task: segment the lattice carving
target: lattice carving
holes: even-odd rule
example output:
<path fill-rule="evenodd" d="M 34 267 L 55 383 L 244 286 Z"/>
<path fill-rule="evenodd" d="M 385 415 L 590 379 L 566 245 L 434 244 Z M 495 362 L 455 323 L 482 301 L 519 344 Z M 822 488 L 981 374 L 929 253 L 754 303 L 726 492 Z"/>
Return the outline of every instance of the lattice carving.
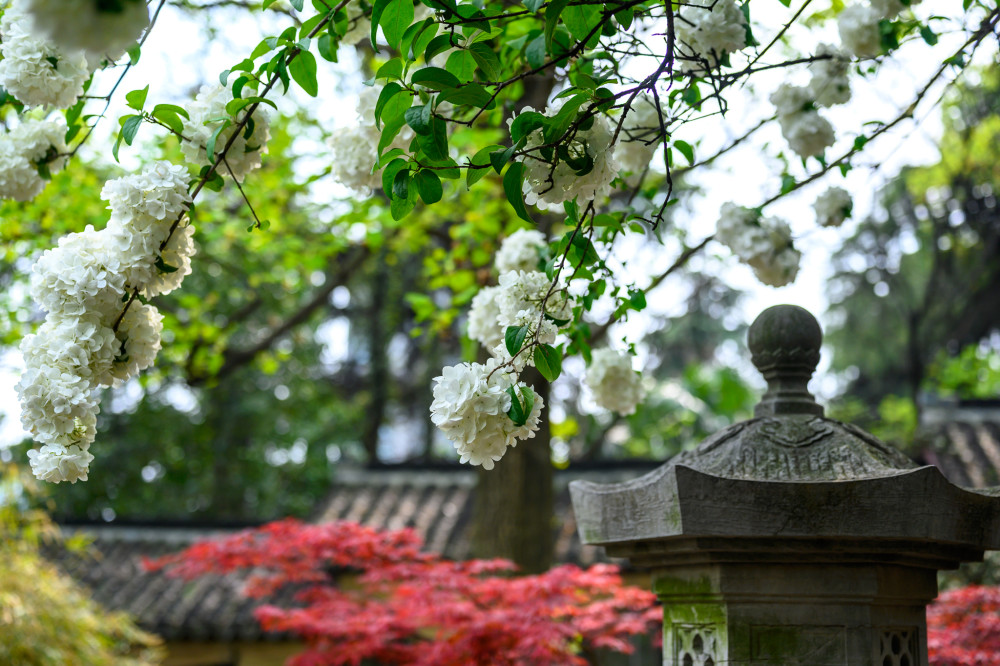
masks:
<path fill-rule="evenodd" d="M 918 631 L 916 627 L 908 627 L 904 628 L 882 628 L 877 630 L 877 644 L 876 648 L 878 656 L 876 663 L 880 666 L 916 666 L 920 663 L 918 659 L 917 636 Z"/>
<path fill-rule="evenodd" d="M 716 666 L 721 660 L 718 651 L 717 629 L 714 625 L 673 624 L 674 638 L 674 665 L 679 666 Z"/>

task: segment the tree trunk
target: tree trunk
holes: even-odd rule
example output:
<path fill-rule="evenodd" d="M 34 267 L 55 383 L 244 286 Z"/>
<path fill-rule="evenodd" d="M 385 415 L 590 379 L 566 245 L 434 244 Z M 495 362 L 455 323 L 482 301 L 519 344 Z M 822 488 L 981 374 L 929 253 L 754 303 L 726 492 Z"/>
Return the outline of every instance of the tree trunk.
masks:
<path fill-rule="evenodd" d="M 547 570 L 552 564 L 554 535 L 553 518 L 554 514 L 553 471 L 550 456 L 550 433 L 548 421 L 549 386 L 534 369 L 529 369 L 521 376 L 545 401 L 540 428 L 534 438 L 521 441 L 516 447 L 509 449 L 492 471 L 480 469 L 473 510 L 472 556 L 484 558 L 499 557 L 513 560 L 526 573 L 537 573 Z"/>

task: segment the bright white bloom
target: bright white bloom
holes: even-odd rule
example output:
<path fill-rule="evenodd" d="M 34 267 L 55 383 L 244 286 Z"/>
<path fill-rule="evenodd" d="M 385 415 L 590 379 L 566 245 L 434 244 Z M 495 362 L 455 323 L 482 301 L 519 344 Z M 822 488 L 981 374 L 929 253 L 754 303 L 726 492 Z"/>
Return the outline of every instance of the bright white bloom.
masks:
<path fill-rule="evenodd" d="M 371 33 L 371 24 L 370 17 L 366 15 L 361 5 L 360 0 L 354 0 L 346 5 L 346 9 L 348 25 L 348 29 L 344 36 L 340 39 L 340 45 L 354 46 L 366 39 L 370 39 Z"/>
<path fill-rule="evenodd" d="M 480 290 L 472 300 L 468 317 L 467 335 L 471 339 L 479 342 L 486 347 L 493 348 L 503 340 L 503 331 L 497 322 L 499 310 L 496 300 L 500 288 L 496 286 L 488 286 Z"/>
<path fill-rule="evenodd" d="M 544 234 L 536 230 L 521 229 L 516 231 L 504 240 L 495 258 L 495 265 L 498 272 L 502 274 L 511 271 L 537 271 L 540 255 L 548 248 Z"/>
<path fill-rule="evenodd" d="M 163 249 L 161 253 L 162 262 L 157 271 L 145 285 L 143 292 L 144 296 L 151 297 L 168 293 L 180 287 L 181 283 L 185 277 L 191 273 L 191 258 L 196 252 L 193 241 L 194 227 L 188 224 L 176 229 Z"/>
<path fill-rule="evenodd" d="M 107 233 L 95 231 L 89 224 L 83 232 L 70 234 L 60 239 L 56 248 L 45 251 L 32 268 L 30 292 L 33 300 L 53 316 L 68 317 L 82 317 L 88 314 L 112 321 L 121 310 L 121 298 L 125 288 L 125 279 L 120 262 L 108 249 L 105 243 L 109 237 Z"/>
<path fill-rule="evenodd" d="M 801 254 L 794 248 L 790 228 L 784 221 L 774 218 L 762 218 L 757 211 L 727 203 L 722 206 L 715 239 L 728 246 L 739 259 L 752 267 L 757 278 L 762 282 L 771 286 L 779 287 L 793 281 L 797 274 Z"/>
<path fill-rule="evenodd" d="M 540 320 L 543 331 L 539 334 L 554 339 L 555 324 L 542 314 L 542 301 L 548 295 L 545 306 L 545 314 L 554 319 L 565 320 L 570 318 L 572 305 L 563 287 L 557 285 L 549 296 L 552 283 L 544 273 L 537 271 L 511 271 L 500 276 L 499 281 L 499 291 L 496 297 L 496 301 L 499 312 L 497 320 L 502 330 L 509 326 L 529 325 L 533 333 Z"/>
<path fill-rule="evenodd" d="M 850 82 L 848 78 L 850 63 L 849 57 L 837 48 L 826 44 L 821 44 L 816 51 L 817 56 L 832 56 L 828 59 L 818 60 L 808 65 L 812 76 L 808 89 L 818 105 L 827 107 L 848 102 L 851 97 Z"/>
<path fill-rule="evenodd" d="M 0 23 L 0 32 L 2 36 L 0 68 L 0 84 L 12 95 L 27 106 L 51 106 L 62 109 L 72 106 L 83 92 L 83 86 L 91 74 L 86 60 L 82 52 L 63 52 L 53 44 L 37 38 L 28 30 L 32 20 L 25 12 L 25 0 L 15 0 L 6 10 Z"/>
<path fill-rule="evenodd" d="M 190 118 L 184 121 L 184 139 L 181 143 L 181 148 L 188 162 L 199 167 L 211 163 L 233 137 L 234 131 L 245 115 L 245 111 L 239 111 L 234 118 L 226 111 L 226 105 L 233 100 L 232 90 L 228 86 L 218 85 L 214 86 L 204 86 L 188 108 Z M 270 118 L 262 106 L 257 108 L 252 117 L 253 131 L 247 139 L 245 129 L 240 130 L 225 157 L 225 162 L 219 164 L 218 173 L 226 178 L 231 175 L 239 180 L 261 165 L 262 155 L 266 150 L 266 144 L 270 136 Z M 209 159 L 206 146 L 223 121 L 219 118 L 228 118 L 230 123 L 219 135 L 214 146 L 215 154 Z"/>
<path fill-rule="evenodd" d="M 592 126 L 587 130 L 578 129 L 566 148 L 574 161 L 579 161 L 578 170 L 574 170 L 565 159 L 560 159 L 554 164 L 544 161 L 537 149 L 545 143 L 541 129 L 536 130 L 527 137 L 524 151 L 530 151 L 523 159 L 525 174 L 523 189 L 526 203 L 530 205 L 556 205 L 575 199 L 580 205 L 608 195 L 611 191 L 611 184 L 619 170 L 612 141 L 614 137 L 614 129 L 603 114 L 594 117 Z M 555 115 L 560 107 L 551 107 L 545 111 L 545 115 Z M 578 171 L 584 171 L 589 166 L 588 172 L 578 176 Z M 529 106 L 522 111 L 534 111 Z"/>
<path fill-rule="evenodd" d="M 773 218 L 767 218 L 762 221 L 762 226 L 767 233 L 770 246 L 767 250 L 752 257 L 747 261 L 759 281 L 772 287 L 781 287 L 794 281 L 799 269 L 801 253 L 794 248 L 790 228 L 786 222 Z"/>
<path fill-rule="evenodd" d="M 638 176 L 646 169 L 663 140 L 661 133 L 661 112 L 665 126 L 670 120 L 666 110 L 658 111 L 653 96 L 646 91 L 635 98 L 628 114 L 623 122 L 616 147 L 616 158 L 622 171 Z"/>
<path fill-rule="evenodd" d="M 0 138 L 0 199 L 12 199 L 18 201 L 29 201 L 39 194 L 47 182 L 38 175 L 37 168 L 21 155 L 15 152 L 8 141 Z"/>
<path fill-rule="evenodd" d="M 89 445 L 74 445 L 64 446 L 56 444 L 45 444 L 38 450 L 28 450 L 28 455 L 32 471 L 37 478 L 48 482 L 57 483 L 65 481 L 73 483 L 79 480 L 84 481 L 88 479 L 89 464 L 93 460 L 93 456 L 88 452 Z"/>
<path fill-rule="evenodd" d="M 382 187 L 381 169 L 373 171 L 374 166 L 378 159 L 378 144 L 381 138 L 381 130 L 374 125 L 374 110 L 382 87 L 366 87 L 360 95 L 357 110 L 356 127 L 335 129 L 328 141 L 332 153 L 331 174 L 336 182 L 357 192 L 365 192 Z M 405 125 L 396 136 L 386 150 L 397 148 L 406 149 L 414 136 L 412 130 Z"/>
<path fill-rule="evenodd" d="M 838 187 L 831 187 L 818 196 L 813 206 L 817 216 L 817 223 L 822 226 L 829 227 L 839 227 L 845 219 L 851 215 L 853 203 L 850 195 L 845 189 Z"/>
<path fill-rule="evenodd" d="M 608 348 L 602 348 L 592 351 L 592 361 L 585 374 L 585 383 L 592 391 L 596 404 L 624 416 L 634 413 L 637 405 L 642 400 L 641 376 L 633 370 L 631 355 Z"/>
<path fill-rule="evenodd" d="M 525 424 L 519 427 L 508 417 L 512 402 L 508 389 L 514 386 L 512 376 L 500 369 L 498 360 L 490 359 L 486 364 L 466 363 L 443 368 L 442 376 L 435 378 L 434 400 L 431 406 L 432 420 L 454 444 L 462 462 L 480 465 L 489 470 L 502 458 L 508 446 L 516 445 L 517 440 L 533 437 L 538 428 L 542 399 L 535 394 L 533 408 Z M 522 404 L 527 386 L 517 383 L 515 390 Z"/>
<path fill-rule="evenodd" d="M 21 424 L 37 442 L 49 444 L 89 444 L 94 438 L 98 406 L 90 382 L 77 374 L 57 367 L 44 365 L 45 354 L 25 358 L 26 367 L 17 386 L 21 410 Z M 37 348 L 42 346 L 34 342 Z"/>
<path fill-rule="evenodd" d="M 134 301 L 123 317 L 116 333 L 120 346 L 119 352 L 112 365 L 105 374 L 97 378 L 97 383 L 103 386 L 119 386 L 142 370 L 151 366 L 161 346 L 162 316 L 154 306 Z"/>
<path fill-rule="evenodd" d="M 65 126 L 62 122 L 28 119 L 23 121 L 8 133 L 0 136 L 0 198 L 8 198 L 20 201 L 26 201 L 32 199 L 43 190 L 47 182 L 38 172 L 46 170 L 51 174 L 59 172 L 66 162 Z"/>
<path fill-rule="evenodd" d="M 868 58 L 877 56 L 881 51 L 881 38 L 879 28 L 879 22 L 882 16 L 878 10 L 868 5 L 857 4 L 845 8 L 838 16 L 838 29 L 843 47 L 857 58 Z"/>
<path fill-rule="evenodd" d="M 871 0 L 871 6 L 879 15 L 885 18 L 893 18 L 907 8 L 920 4 L 921 0 L 911 0 L 905 3 L 900 0 Z"/>
<path fill-rule="evenodd" d="M 816 111 L 812 91 L 808 88 L 782 83 L 769 98 L 775 106 L 782 134 L 793 151 L 804 158 L 822 154 L 826 148 L 834 143 L 835 137 L 832 125 Z"/>
<path fill-rule="evenodd" d="M 680 44 L 680 54 L 684 61 L 678 63 L 678 71 L 692 71 L 702 69 L 705 60 L 711 68 L 717 67 L 726 55 L 738 51 L 746 46 L 746 19 L 741 10 L 734 0 L 693 0 L 682 5 L 675 19 L 675 28 L 677 40 Z"/>
<path fill-rule="evenodd" d="M 104 57 L 114 62 L 130 47 L 135 44 L 149 23 L 149 14 L 145 0 L 123 0 L 119 2 L 102 2 L 95 0 L 24 0 L 24 10 L 31 16 L 30 28 L 37 37 L 52 42 L 65 52 L 84 51 L 89 57 L 98 58 Z"/>

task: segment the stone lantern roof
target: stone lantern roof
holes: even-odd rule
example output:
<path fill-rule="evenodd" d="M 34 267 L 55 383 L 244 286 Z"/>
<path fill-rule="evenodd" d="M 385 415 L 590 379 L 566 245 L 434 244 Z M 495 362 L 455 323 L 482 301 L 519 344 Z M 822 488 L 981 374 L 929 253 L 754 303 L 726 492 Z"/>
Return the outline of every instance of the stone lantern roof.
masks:
<path fill-rule="evenodd" d="M 813 561 L 880 558 L 891 552 L 894 560 L 928 568 L 952 568 L 962 561 L 981 559 L 983 549 L 1000 549 L 1000 488 L 976 490 L 955 487 L 933 466 L 919 466 L 902 453 L 856 426 L 826 418 L 806 386 L 818 363 L 822 334 L 816 319 L 801 307 L 786 305 L 766 309 L 751 326 L 748 337 L 753 362 L 769 384 L 752 420 L 735 424 L 709 437 L 693 450 L 683 452 L 644 476 L 624 483 L 604 485 L 581 481 L 570 484 L 580 533 L 584 543 L 606 546 L 609 555 L 630 558 L 634 564 L 653 566 L 669 551 L 688 559 L 716 558 L 733 549 L 767 559 L 787 557 L 789 547 Z"/>

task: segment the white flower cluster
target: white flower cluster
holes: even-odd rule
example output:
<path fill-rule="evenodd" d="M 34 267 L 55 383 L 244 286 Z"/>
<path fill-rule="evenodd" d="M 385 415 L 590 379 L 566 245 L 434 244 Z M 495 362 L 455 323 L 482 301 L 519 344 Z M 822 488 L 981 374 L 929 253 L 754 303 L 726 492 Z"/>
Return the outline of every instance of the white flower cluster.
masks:
<path fill-rule="evenodd" d="M 593 351 L 591 363 L 587 369 L 584 381 L 591 391 L 595 401 L 599 406 L 624 416 L 634 414 L 637 404 L 642 400 L 641 375 L 633 370 L 631 355 L 608 348 L 601 348 Z"/>
<path fill-rule="evenodd" d="M 160 347 L 161 316 L 154 306 L 132 300 L 123 316 L 124 298 L 133 289 L 148 296 L 167 292 L 180 282 L 194 250 L 190 241 L 191 227 L 178 228 L 174 234 L 186 239 L 175 243 L 172 238 L 161 255 L 160 247 L 168 238 L 172 226 L 190 206 L 185 168 L 160 161 L 140 174 L 108 182 L 102 192 L 111 210 L 110 222 L 102 232 L 91 228 L 62 238 L 56 248 L 44 252 L 32 269 L 31 296 L 48 314 L 37 332 L 24 338 L 21 348 L 27 367 L 17 387 L 22 411 L 22 425 L 43 447 L 28 454 L 35 476 L 50 482 L 86 480 L 99 407 L 96 388 L 119 384 L 151 365 Z M 184 267 L 179 269 L 166 263 L 167 256 Z"/>
<path fill-rule="evenodd" d="M 908 6 L 919 4 L 920 0 L 913 0 L 906 4 L 899 0 L 871 0 L 870 4 L 857 4 L 845 7 L 838 16 L 838 29 L 842 44 L 847 51 L 859 58 L 871 58 L 879 55 L 882 51 L 880 25 L 881 19 L 893 19 Z"/>
<path fill-rule="evenodd" d="M 746 47 L 746 18 L 734 0 L 692 0 L 683 4 L 677 14 L 675 21 L 676 38 L 680 44 L 680 61 L 678 70 L 690 72 L 703 69 L 705 61 L 710 68 L 715 68 L 729 54 Z"/>
<path fill-rule="evenodd" d="M 531 152 L 523 158 L 525 173 L 523 189 L 526 203 L 530 205 L 555 205 L 574 200 L 581 204 L 609 195 L 611 191 L 611 184 L 620 169 L 615 156 L 614 129 L 604 115 L 598 114 L 589 129 L 578 129 L 566 147 L 571 158 L 582 163 L 593 161 L 589 172 L 581 175 L 564 159 L 559 159 L 553 164 L 542 159 L 537 149 L 545 143 L 541 129 L 535 130 L 527 138 L 524 150 Z M 551 107 L 545 110 L 545 115 L 551 116 L 558 112 L 559 107 Z M 525 107 L 522 112 L 533 111 L 532 107 Z M 512 125 L 514 117 L 507 122 Z"/>
<path fill-rule="evenodd" d="M 798 272 L 801 255 L 794 247 L 790 228 L 786 222 L 775 218 L 761 218 L 759 212 L 727 202 L 721 209 L 715 239 L 728 247 L 743 262 L 751 266 L 758 280 L 765 284 L 776 287 L 784 286 L 794 280 Z"/>
<path fill-rule="evenodd" d="M 31 18 L 31 29 L 38 37 L 49 41 L 65 52 L 81 51 L 92 60 L 106 59 L 114 62 L 130 47 L 135 44 L 149 23 L 149 14 L 145 0 L 119 0 L 115 2 L 102 2 L 94 0 L 25 0 L 24 8 Z"/>
<path fill-rule="evenodd" d="M 661 113 L 665 126 L 669 120 L 668 111 L 658 109 L 654 97 L 646 91 L 635 98 L 622 124 L 615 152 L 618 163 L 622 171 L 637 176 L 644 171 L 664 138 L 661 134 Z"/>
<path fill-rule="evenodd" d="M 23 121 L 8 133 L 0 136 L 0 198 L 7 198 L 19 201 L 28 201 L 41 192 L 47 182 L 39 171 L 46 169 L 51 173 L 56 173 L 61 170 L 66 161 L 65 126 L 60 122 L 29 119 Z"/>
<path fill-rule="evenodd" d="M 851 91 L 848 73 L 851 62 L 847 54 L 828 44 L 820 44 L 815 55 L 820 56 L 829 56 L 829 58 L 815 61 L 808 66 L 812 76 L 808 88 L 817 105 L 827 107 L 848 102 L 851 97 Z"/>
<path fill-rule="evenodd" d="M 346 187 L 359 192 L 365 192 L 382 187 L 381 177 L 382 169 L 372 171 L 378 159 L 377 147 L 381 138 L 381 131 L 374 123 L 374 111 L 382 87 L 366 87 L 361 93 L 357 108 L 358 126 L 335 129 L 328 141 L 333 157 L 331 164 L 331 175 L 336 182 Z M 387 149 L 397 148 L 406 149 L 414 136 L 412 131 L 408 126 L 404 126 Z"/>
<path fill-rule="evenodd" d="M 501 274 L 511 271 L 533 271 L 538 269 L 539 260 L 547 248 L 547 243 L 544 234 L 536 230 L 519 229 L 505 239 L 495 257 L 495 264 L 497 271 Z"/>
<path fill-rule="evenodd" d="M 486 364 L 466 363 L 443 368 L 442 376 L 435 378 L 434 400 L 431 406 L 432 421 L 453 443 L 463 463 L 481 465 L 489 471 L 502 458 L 508 446 L 515 446 L 518 440 L 532 438 L 538 429 L 543 400 L 523 383 L 518 383 L 501 367 L 499 359 L 490 359 Z M 531 396 L 533 404 L 524 424 L 519 426 L 507 415 L 512 406 L 512 397 L 508 391 L 512 386 L 522 406 L 527 396 Z"/>
<path fill-rule="evenodd" d="M 785 84 L 781 84 L 769 98 L 776 108 L 779 124 L 783 135 L 792 150 L 803 158 L 820 155 L 834 143 L 835 137 L 833 128 L 829 121 L 820 115 L 815 106 L 815 100 L 810 88 Z"/>
<path fill-rule="evenodd" d="M 2 39 L 0 46 L 0 85 L 26 106 L 48 106 L 63 108 L 73 105 L 82 93 L 84 85 L 91 73 L 86 57 L 79 51 L 65 51 L 49 41 L 37 38 L 30 30 L 33 21 L 26 11 L 26 0 L 14 0 L 4 12 L 0 25 L 0 35 Z"/>
<path fill-rule="evenodd" d="M 813 206 L 816 213 L 818 224 L 825 227 L 838 227 L 851 215 L 853 203 L 850 195 L 845 189 L 838 187 L 831 187 L 818 196 Z"/>
<path fill-rule="evenodd" d="M 245 112 L 240 110 L 233 118 L 226 110 L 226 105 L 234 99 L 232 91 L 227 85 L 204 86 L 188 108 L 189 118 L 184 121 L 182 150 L 188 162 L 199 167 L 211 163 L 231 139 Z M 225 162 L 219 164 L 218 173 L 225 177 L 230 175 L 241 181 L 248 173 L 259 167 L 270 135 L 270 118 L 263 108 L 258 107 L 247 126 L 254 128 L 248 138 L 245 127 L 237 135 L 225 157 Z M 230 124 L 218 134 L 214 148 L 215 155 L 208 157 L 207 150 L 209 141 L 220 125 L 226 118 Z"/>

